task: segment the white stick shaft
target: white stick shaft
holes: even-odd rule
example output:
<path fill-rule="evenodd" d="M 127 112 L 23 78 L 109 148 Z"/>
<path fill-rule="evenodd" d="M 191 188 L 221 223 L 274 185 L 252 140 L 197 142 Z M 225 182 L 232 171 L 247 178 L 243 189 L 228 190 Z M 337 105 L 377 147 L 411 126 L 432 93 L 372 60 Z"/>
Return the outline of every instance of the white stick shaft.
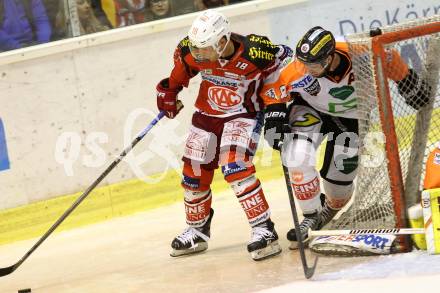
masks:
<path fill-rule="evenodd" d="M 351 235 L 366 235 L 373 234 L 386 235 L 384 234 L 393 235 L 402 235 L 421 234 L 425 234 L 424 228 L 393 228 L 391 229 L 364 229 L 342 230 L 316 230 L 318 231 L 309 230 L 308 235 L 311 236 L 330 236 Z"/>

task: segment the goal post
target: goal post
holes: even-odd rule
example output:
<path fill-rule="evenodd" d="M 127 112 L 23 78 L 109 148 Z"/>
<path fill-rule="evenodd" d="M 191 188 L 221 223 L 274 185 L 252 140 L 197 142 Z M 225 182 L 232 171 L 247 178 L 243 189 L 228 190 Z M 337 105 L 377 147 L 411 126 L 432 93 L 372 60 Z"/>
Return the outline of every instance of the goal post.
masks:
<path fill-rule="evenodd" d="M 440 140 L 440 92 L 438 87 L 440 60 L 440 14 L 429 18 L 420 19 L 410 22 L 381 28 L 370 33 L 353 34 L 346 37 L 355 77 L 354 86 L 356 93 L 359 118 L 359 135 L 360 141 L 358 174 L 355 183 L 355 192 L 348 208 L 343 211 L 324 228 L 336 230 L 369 229 L 379 228 L 384 229 L 408 227 L 407 220 L 407 208 L 416 202 L 420 202 L 420 188 L 424 173 L 423 166 L 427 156 Z M 409 69 L 414 71 L 418 78 L 408 79 L 407 91 L 417 90 L 422 82 L 428 85 L 428 99 L 421 101 L 408 100 L 402 93 L 401 85 L 389 79 L 390 72 L 398 76 L 403 74 L 403 67 L 392 68 L 385 66 L 392 50 L 399 52 L 408 65 Z M 395 241 L 397 248 L 392 251 L 407 251 L 411 249 L 410 237 L 398 236 Z M 338 254 L 337 245 L 322 250 L 314 249 L 312 241 L 310 249 L 319 252 Z M 347 247 L 343 247 L 344 255 L 347 251 Z"/>

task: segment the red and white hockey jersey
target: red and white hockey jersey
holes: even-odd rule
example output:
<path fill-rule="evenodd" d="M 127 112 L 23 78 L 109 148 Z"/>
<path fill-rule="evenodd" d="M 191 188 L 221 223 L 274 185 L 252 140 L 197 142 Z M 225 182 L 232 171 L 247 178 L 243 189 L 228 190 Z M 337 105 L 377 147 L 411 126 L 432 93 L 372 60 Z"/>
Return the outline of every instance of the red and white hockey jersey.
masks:
<path fill-rule="evenodd" d="M 190 79 L 200 73 L 202 80 L 195 105 L 198 110 L 207 115 L 226 117 L 242 113 L 256 112 L 263 109 L 264 104 L 259 94 L 264 82 L 268 81 L 272 82 L 278 78 L 279 68 L 288 63 L 292 55 L 292 51 L 289 47 L 282 45 L 274 45 L 267 37 L 255 35 L 242 36 L 237 34 L 231 34 L 231 40 L 234 44 L 235 52 L 223 67 L 218 61 L 212 62 L 196 62 L 190 53 L 188 37 L 184 38 L 179 44 L 174 53 L 174 67 L 170 76 L 170 88 L 176 88 L 180 86 L 187 87 Z"/>

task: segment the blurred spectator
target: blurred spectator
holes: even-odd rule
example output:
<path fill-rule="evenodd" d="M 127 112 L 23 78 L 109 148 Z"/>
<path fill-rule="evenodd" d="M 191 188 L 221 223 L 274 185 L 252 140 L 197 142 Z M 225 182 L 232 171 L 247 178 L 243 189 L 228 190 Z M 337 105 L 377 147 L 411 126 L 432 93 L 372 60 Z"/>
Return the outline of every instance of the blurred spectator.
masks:
<path fill-rule="evenodd" d="M 229 4 L 229 0 L 194 0 L 195 5 L 198 10 L 203 10 L 222 6 L 227 5 Z"/>
<path fill-rule="evenodd" d="M 148 21 L 152 20 L 156 20 L 170 17 L 174 15 L 173 11 L 172 10 L 172 4 L 170 0 L 147 0 L 148 4 L 148 8 L 149 8 L 147 17 Z M 178 0 L 181 1 L 183 0 Z"/>
<path fill-rule="evenodd" d="M 179 0 L 174 0 L 172 10 L 173 8 L 174 15 L 179 15 L 191 13 L 192 13 L 199 10 L 198 9 L 194 0 L 184 0 L 186 1 Z"/>
<path fill-rule="evenodd" d="M 146 21 L 146 2 L 149 0 L 101 0 L 102 8 L 107 16 L 107 18 L 110 22 L 113 27 L 122 27 L 135 24 L 141 23 Z"/>
<path fill-rule="evenodd" d="M 35 44 L 44 43 L 50 41 L 51 32 L 51 28 L 45 9 L 44 5 L 41 0 L 2 0 L 0 4 L 0 51 L 5 51 L 24 47 Z"/>
<path fill-rule="evenodd" d="M 96 17 L 89 1 L 90 0 L 76 0 L 76 6 L 78 18 L 78 22 L 74 21 L 70 21 L 71 26 L 75 25 L 79 25 L 79 31 L 81 35 L 107 30 L 109 29 L 109 27 L 101 23 Z M 64 1 L 60 4 L 60 8 L 57 16 L 56 27 L 57 33 L 61 35 L 72 35 L 67 30 L 67 23 L 70 22 L 66 18 L 64 6 Z M 71 15 L 67 17 L 72 17 Z"/>
<path fill-rule="evenodd" d="M 106 15 L 103 10 L 101 0 L 91 0 L 91 6 L 97 19 L 101 22 L 100 23 L 110 28 L 111 26 L 111 25 Z"/>
<path fill-rule="evenodd" d="M 52 28 L 51 41 L 58 40 L 67 37 L 66 35 L 58 35 L 56 28 L 56 18 L 59 11 L 61 2 L 65 0 L 42 0 L 43 4 L 44 4 L 51 28 Z"/>
<path fill-rule="evenodd" d="M 77 0 L 77 7 L 78 15 L 80 23 L 81 35 L 86 34 L 93 33 L 101 31 L 108 30 L 109 28 L 101 23 L 97 18 L 94 13 L 94 11 L 89 0 Z"/>

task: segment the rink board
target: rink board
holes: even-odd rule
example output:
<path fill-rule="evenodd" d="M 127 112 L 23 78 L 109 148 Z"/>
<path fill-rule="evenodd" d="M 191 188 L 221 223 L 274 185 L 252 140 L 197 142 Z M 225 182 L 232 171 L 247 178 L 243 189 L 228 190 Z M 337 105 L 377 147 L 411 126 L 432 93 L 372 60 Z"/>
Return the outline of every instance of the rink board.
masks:
<path fill-rule="evenodd" d="M 171 170 L 158 184 L 148 184 L 141 180 L 130 180 L 102 187 L 96 188 L 66 220 L 56 231 L 66 230 L 110 219 L 116 217 L 124 216 L 153 209 L 177 202 L 183 202 L 183 194 L 180 184 L 180 170 Z M 41 236 L 71 205 L 82 193 L 76 193 L 42 201 L 19 207 L 0 211 L 0 245 L 11 242 Z M 262 182 L 283 177 L 282 170 L 278 154 L 274 152 L 269 167 L 266 162 L 256 164 L 257 175 Z M 214 194 L 227 190 L 229 187 L 223 179 L 222 172 L 218 169 L 213 180 L 212 189 Z M 257 157 L 261 158 L 261 150 Z M 229 196 L 234 196 L 232 190 Z"/>

